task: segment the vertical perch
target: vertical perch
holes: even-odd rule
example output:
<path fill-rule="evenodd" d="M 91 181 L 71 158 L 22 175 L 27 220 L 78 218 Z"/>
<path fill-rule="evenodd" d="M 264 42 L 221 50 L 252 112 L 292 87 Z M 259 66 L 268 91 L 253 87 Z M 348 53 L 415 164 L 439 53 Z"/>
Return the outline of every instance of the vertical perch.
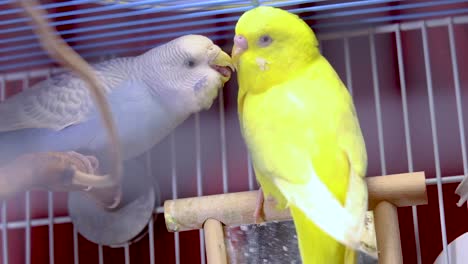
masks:
<path fill-rule="evenodd" d="M 227 259 L 222 223 L 216 220 L 210 218 L 206 221 L 204 225 L 205 239 L 207 260 L 208 264 L 227 264 Z"/>
<path fill-rule="evenodd" d="M 401 246 L 400 239 L 399 223 L 398 219 L 397 208 L 396 206 L 386 201 L 382 201 L 378 203 L 374 210 L 375 220 L 375 226 L 379 259 L 379 263 L 384 264 L 398 264 L 403 263 Z"/>

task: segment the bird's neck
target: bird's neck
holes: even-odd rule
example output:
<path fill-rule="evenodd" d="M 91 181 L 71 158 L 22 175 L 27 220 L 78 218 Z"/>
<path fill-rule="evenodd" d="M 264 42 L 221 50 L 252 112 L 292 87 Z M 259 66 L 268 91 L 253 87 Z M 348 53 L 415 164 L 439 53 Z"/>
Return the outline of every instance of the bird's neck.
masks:
<path fill-rule="evenodd" d="M 239 85 L 248 89 L 244 92 L 253 94 L 262 93 L 273 87 L 280 85 L 285 82 L 294 78 L 305 70 L 312 62 L 312 60 L 308 60 L 298 61 L 293 58 L 284 60 L 270 61 L 264 61 L 265 65 L 262 67 L 262 60 L 258 58 L 253 58 L 241 65 L 238 74 L 242 76 L 239 80 Z"/>

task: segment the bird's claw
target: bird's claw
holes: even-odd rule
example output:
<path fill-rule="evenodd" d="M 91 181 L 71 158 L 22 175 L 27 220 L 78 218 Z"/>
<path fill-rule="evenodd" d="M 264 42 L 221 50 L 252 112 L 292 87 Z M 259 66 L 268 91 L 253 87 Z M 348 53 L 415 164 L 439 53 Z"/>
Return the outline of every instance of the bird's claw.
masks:
<path fill-rule="evenodd" d="M 263 207 L 264 201 L 264 197 L 262 189 L 260 188 L 258 191 L 256 206 L 254 212 L 254 220 L 256 224 L 257 224 L 261 223 L 265 221 L 264 216 Z"/>
<path fill-rule="evenodd" d="M 74 170 L 74 174 L 72 180 L 72 184 L 82 186 L 89 190 L 93 188 L 97 188 L 99 189 L 112 187 L 118 184 L 115 181 L 110 175 L 98 175 L 86 173 L 76 170 Z"/>
<path fill-rule="evenodd" d="M 84 156 L 75 152 L 69 152 L 70 155 L 81 162 L 84 166 L 85 170 L 78 170 L 75 166 L 71 166 L 72 173 L 71 180 L 71 184 L 78 187 L 83 191 L 102 205 L 109 209 L 114 209 L 120 204 L 122 195 L 120 188 L 120 182 L 110 175 L 96 175 L 99 165 L 98 160 L 92 156 Z"/>
<path fill-rule="evenodd" d="M 97 175 L 84 173 L 76 170 L 73 179 L 73 183 L 82 186 L 87 186 L 84 190 L 86 193 L 108 209 L 113 209 L 117 207 L 120 203 L 122 194 L 120 188 L 120 183 L 115 180 L 114 178 L 109 175 Z"/>

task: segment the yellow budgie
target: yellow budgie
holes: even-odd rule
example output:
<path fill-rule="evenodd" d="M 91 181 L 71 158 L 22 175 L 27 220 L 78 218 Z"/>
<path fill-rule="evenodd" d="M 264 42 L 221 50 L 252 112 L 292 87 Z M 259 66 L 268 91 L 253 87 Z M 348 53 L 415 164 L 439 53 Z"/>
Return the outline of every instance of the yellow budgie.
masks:
<path fill-rule="evenodd" d="M 364 178 L 367 167 L 367 156 L 364 142 L 352 100 L 346 88 L 333 68 L 320 53 L 317 40 L 312 30 L 298 16 L 277 8 L 261 6 L 243 13 L 236 25 L 232 57 L 238 72 L 239 91 L 238 96 L 238 109 L 242 133 L 252 158 L 256 175 L 265 196 L 271 195 L 277 202 L 278 208 L 290 208 L 298 235 L 299 247 L 303 263 L 311 264 L 357 263 L 356 250 L 360 248 L 360 238 L 364 225 L 364 220 L 367 209 L 367 188 Z M 263 196 L 259 196 L 256 213 L 262 208 Z"/>

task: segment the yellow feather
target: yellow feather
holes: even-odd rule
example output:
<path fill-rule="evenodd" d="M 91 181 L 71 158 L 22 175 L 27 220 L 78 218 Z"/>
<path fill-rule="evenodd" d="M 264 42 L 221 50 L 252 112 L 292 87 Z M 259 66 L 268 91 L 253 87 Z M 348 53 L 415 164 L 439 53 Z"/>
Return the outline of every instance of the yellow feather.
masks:
<path fill-rule="evenodd" d="M 290 207 L 298 235 L 300 251 L 304 263 L 356 263 L 356 253 L 348 249 L 317 226 L 308 216 L 309 212 L 298 205 L 304 201 L 305 205 L 311 191 L 311 175 L 315 172 L 320 180 L 340 203 L 345 207 L 351 172 L 363 178 L 367 167 L 366 150 L 352 100 L 346 88 L 328 61 L 320 55 L 316 38 L 311 29 L 298 17 L 280 9 L 268 7 L 258 7 L 243 14 L 236 26 L 236 33 L 245 37 L 248 41 L 248 49 L 242 53 L 238 59 L 238 80 L 239 84 L 238 107 L 241 130 L 251 155 L 258 180 L 266 196 L 271 195 L 277 199 L 280 207 Z M 258 39 L 266 34 L 272 38 L 271 45 L 263 46 L 258 44 Z M 358 196 L 367 200 L 367 193 L 363 193 Z M 360 210 L 367 210 L 365 203 Z"/>

